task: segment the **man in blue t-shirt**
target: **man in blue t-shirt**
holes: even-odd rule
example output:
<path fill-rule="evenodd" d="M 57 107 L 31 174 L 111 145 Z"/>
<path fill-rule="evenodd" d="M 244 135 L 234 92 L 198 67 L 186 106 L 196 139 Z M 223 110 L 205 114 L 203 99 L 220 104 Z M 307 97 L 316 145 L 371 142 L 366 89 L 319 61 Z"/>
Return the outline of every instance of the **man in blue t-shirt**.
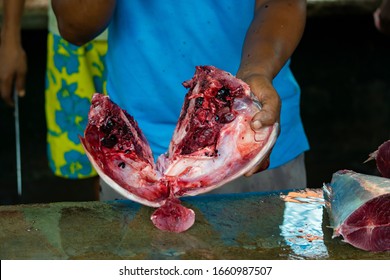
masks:
<path fill-rule="evenodd" d="M 53 7 L 56 14 L 61 35 L 70 42 L 81 45 L 92 39 L 109 25 L 107 64 L 108 74 L 107 91 L 113 101 L 134 116 L 149 142 L 155 157 L 166 151 L 180 113 L 186 91 L 180 84 L 184 81 L 190 79 L 194 73 L 196 65 L 212 65 L 236 75 L 247 83 L 263 105 L 262 111 L 253 116 L 252 125 L 253 130 L 279 122 L 281 126 L 281 133 L 271 154 L 269 170 L 256 174 L 260 167 L 254 168 L 243 177 L 214 192 L 265 191 L 306 187 L 306 178 L 303 154 L 309 148 L 300 117 L 300 89 L 291 72 L 289 65 L 289 59 L 298 44 L 304 29 L 306 14 L 306 2 L 302 0 L 249 0 L 245 1 L 227 0 L 183 0 L 179 1 L 139 0 L 90 0 L 81 2 L 73 0 L 53 0 Z"/>

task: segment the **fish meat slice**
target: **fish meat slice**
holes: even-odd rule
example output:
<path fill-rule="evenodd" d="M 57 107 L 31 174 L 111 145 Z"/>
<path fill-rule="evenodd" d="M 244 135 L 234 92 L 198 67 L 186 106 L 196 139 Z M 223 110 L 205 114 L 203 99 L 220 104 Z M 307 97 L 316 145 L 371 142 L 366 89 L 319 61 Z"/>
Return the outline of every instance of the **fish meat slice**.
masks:
<path fill-rule="evenodd" d="M 333 174 L 332 179 L 330 184 L 325 184 L 323 188 L 324 193 L 325 205 L 330 217 L 330 224 L 333 229 L 333 237 L 342 236 L 344 241 L 360 249 L 368 251 L 385 251 L 390 250 L 390 179 L 382 177 L 363 174 L 348 170 L 341 170 Z"/>

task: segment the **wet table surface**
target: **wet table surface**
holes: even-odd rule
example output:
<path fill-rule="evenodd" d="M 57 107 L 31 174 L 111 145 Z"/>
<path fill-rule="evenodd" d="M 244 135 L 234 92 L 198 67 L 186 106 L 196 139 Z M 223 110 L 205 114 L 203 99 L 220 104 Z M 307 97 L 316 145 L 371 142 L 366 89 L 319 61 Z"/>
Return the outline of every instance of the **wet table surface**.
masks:
<path fill-rule="evenodd" d="M 327 214 L 323 204 L 322 195 L 319 191 L 309 190 L 313 195 L 308 198 L 300 198 L 299 192 L 281 193 L 254 193 L 234 195 L 211 195 L 183 198 L 183 204 L 196 212 L 196 223 L 187 231 L 183 233 L 163 232 L 154 227 L 149 218 L 155 209 L 129 201 L 95 202 L 66 202 L 46 204 L 0 206 L 0 259 L 7 259 L 272 259 L 390 259 L 390 252 L 366 252 L 342 242 L 342 238 L 332 239 Z"/>

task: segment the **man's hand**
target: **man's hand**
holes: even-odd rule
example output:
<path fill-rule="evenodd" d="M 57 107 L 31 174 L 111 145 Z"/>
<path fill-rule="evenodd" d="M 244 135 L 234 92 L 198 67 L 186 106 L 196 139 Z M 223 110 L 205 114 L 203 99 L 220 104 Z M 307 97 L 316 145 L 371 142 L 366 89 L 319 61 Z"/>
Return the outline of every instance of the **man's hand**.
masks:
<path fill-rule="evenodd" d="M 298 44 L 303 33 L 306 19 L 306 1 L 302 0 L 256 0 L 254 17 L 247 32 L 243 48 L 241 63 L 236 76 L 248 83 L 252 91 L 257 97 L 262 105 L 262 110 L 253 117 L 252 122 L 252 128 L 256 131 L 266 126 L 270 126 L 278 122 L 280 118 L 281 102 L 280 97 L 272 85 L 272 81 L 276 76 L 291 56 Z M 265 159 L 261 164 L 244 175 L 249 176 L 268 167 L 268 159 Z"/>
<path fill-rule="evenodd" d="M 257 75 L 253 75 L 248 78 L 244 80 L 250 87 L 253 93 L 258 99 L 261 103 L 262 107 L 261 111 L 254 116 L 251 124 L 254 131 L 258 130 L 265 126 L 270 126 L 279 121 L 280 118 L 281 102 L 280 98 L 273 86 L 271 81 L 267 78 L 263 76 Z"/>
<path fill-rule="evenodd" d="M 27 60 L 25 52 L 21 45 L 17 43 L 11 42 L 3 42 L 0 46 L 0 90 L 2 99 L 8 104 L 6 105 L 13 106 L 13 86 L 15 86 L 19 96 L 22 97 L 25 95 L 25 79 L 27 71 Z"/>
<path fill-rule="evenodd" d="M 262 107 L 261 111 L 253 117 L 251 125 L 253 130 L 257 131 L 266 126 L 273 126 L 276 122 L 280 124 L 280 119 L 281 101 L 279 96 L 273 86 L 271 81 L 267 78 L 263 76 L 257 75 L 253 75 L 243 80 L 250 86 L 252 91 L 261 103 Z M 244 175 L 246 176 L 250 176 L 256 173 L 264 170 L 268 168 L 269 164 L 269 158 L 270 154 L 268 154 L 261 164 L 255 167 Z"/>
<path fill-rule="evenodd" d="M 21 44 L 21 21 L 25 0 L 3 0 L 3 20 L 1 29 L 0 52 L 0 93 L 2 98 L 8 106 L 13 106 L 13 86 L 15 86 L 19 96 L 24 96 L 25 92 L 25 78 L 27 70 L 27 61 L 25 52 Z"/>

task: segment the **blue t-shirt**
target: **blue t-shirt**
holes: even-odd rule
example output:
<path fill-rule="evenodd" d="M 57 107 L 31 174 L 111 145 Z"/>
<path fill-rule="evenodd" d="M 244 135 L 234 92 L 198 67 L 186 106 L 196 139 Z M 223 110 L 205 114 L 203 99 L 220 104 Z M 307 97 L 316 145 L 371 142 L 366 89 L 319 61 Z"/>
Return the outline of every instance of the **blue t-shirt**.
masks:
<path fill-rule="evenodd" d="M 185 95 L 187 91 L 180 83 L 193 77 L 196 65 L 212 65 L 229 72 L 235 74 L 239 68 L 243 42 L 254 13 L 254 1 L 220 0 L 118 0 L 114 15 L 110 25 L 107 58 L 108 79 L 107 90 L 112 100 L 125 109 L 135 118 L 150 144 L 155 158 L 161 154 L 166 152 L 179 116 Z M 271 155 L 271 168 L 286 163 L 309 148 L 300 117 L 300 89 L 290 70 L 288 62 L 274 80 L 274 85 L 282 100 L 281 133 Z"/>

